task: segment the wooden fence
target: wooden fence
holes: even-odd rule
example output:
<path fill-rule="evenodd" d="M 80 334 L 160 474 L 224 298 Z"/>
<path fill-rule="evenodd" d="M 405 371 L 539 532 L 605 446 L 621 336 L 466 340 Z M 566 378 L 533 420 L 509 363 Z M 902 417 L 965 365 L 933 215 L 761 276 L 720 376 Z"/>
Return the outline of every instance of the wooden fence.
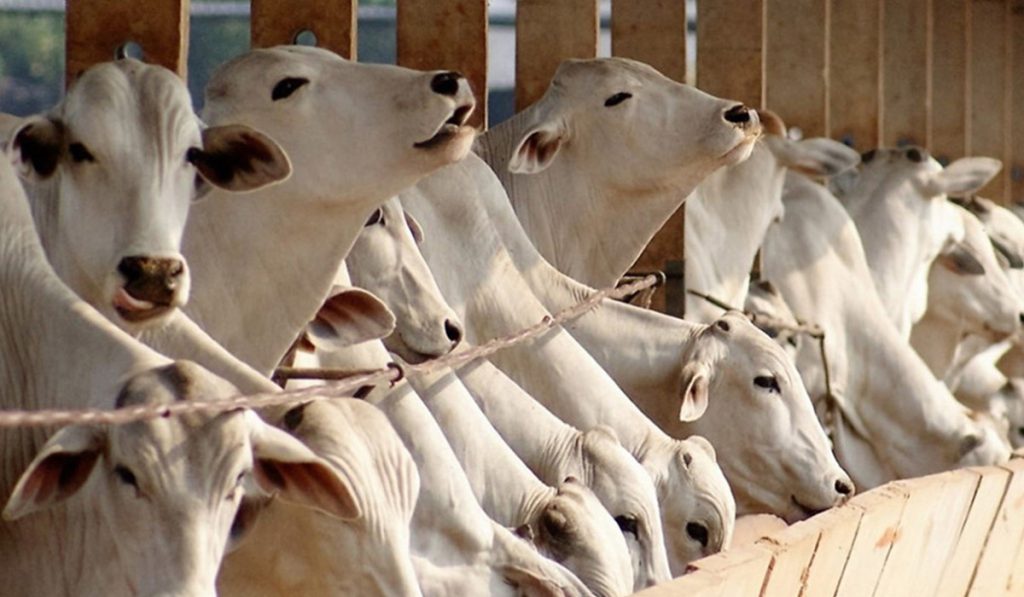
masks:
<path fill-rule="evenodd" d="M 892 483 L 853 498 L 850 502 L 749 544 L 694 563 L 695 571 L 676 580 L 638 593 L 636 597 L 711 596 L 748 597 L 842 597 L 979 596 L 1024 595 L 1024 458 L 1015 458 L 1004 466 L 966 469 Z"/>
<path fill-rule="evenodd" d="M 697 0 L 697 86 L 711 93 L 772 109 L 807 136 L 829 135 L 864 151 L 876 146 L 913 143 L 927 148 L 944 161 L 971 154 L 1002 158 L 1007 167 L 982 193 L 999 201 L 1024 200 L 1024 0 Z M 116 47 L 128 40 L 141 44 L 146 58 L 185 74 L 189 0 L 68 0 L 67 61 L 70 78 L 90 63 L 108 59 Z M 487 0 L 397 0 L 397 62 L 410 67 L 457 69 L 468 76 L 481 101 L 474 122 L 486 123 Z M 560 60 L 571 57 L 596 57 L 598 50 L 599 0 L 518 0 L 516 19 L 516 105 L 521 109 L 539 98 Z M 677 81 L 686 78 L 686 0 L 612 0 L 612 54 L 646 61 Z M 292 42 L 300 31 L 313 31 L 320 44 L 347 57 L 355 58 L 357 0 L 252 0 L 252 45 L 259 47 Z M 682 257 L 680 214 L 675 215 L 638 263 L 638 269 L 661 269 Z"/>

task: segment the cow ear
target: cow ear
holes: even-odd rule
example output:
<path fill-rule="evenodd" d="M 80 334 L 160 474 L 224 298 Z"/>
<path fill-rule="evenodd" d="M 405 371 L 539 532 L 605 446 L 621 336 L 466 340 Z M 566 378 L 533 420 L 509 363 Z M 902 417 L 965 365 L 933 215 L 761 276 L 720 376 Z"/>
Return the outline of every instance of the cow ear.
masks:
<path fill-rule="evenodd" d="M 422 228 L 418 221 L 410 214 L 403 210 L 408 228 L 409 228 L 416 243 L 421 244 L 424 237 Z"/>
<path fill-rule="evenodd" d="M 501 568 L 501 573 L 504 578 L 505 582 L 517 590 L 518 594 L 524 597 L 564 597 L 565 593 L 554 580 L 541 577 L 534 572 L 523 567 L 512 565 L 507 565 Z"/>
<path fill-rule="evenodd" d="M 374 295 L 362 289 L 336 285 L 314 319 L 307 327 L 307 337 L 314 347 L 323 350 L 334 350 L 366 341 L 384 338 L 391 334 L 395 327 L 396 321 L 394 314 L 383 302 Z"/>
<path fill-rule="evenodd" d="M 552 163 L 565 139 L 565 128 L 560 119 L 542 122 L 529 130 L 518 144 L 509 162 L 508 167 L 509 172 L 516 174 L 535 174 L 544 170 Z"/>
<path fill-rule="evenodd" d="M 990 237 L 991 242 L 996 253 L 1001 256 L 1006 260 L 1007 264 L 1010 269 L 1020 269 L 1024 268 L 1024 257 L 1017 251 L 1012 248 L 1009 243 L 995 237 Z"/>
<path fill-rule="evenodd" d="M 937 259 L 938 263 L 958 275 L 973 276 L 984 275 L 985 271 L 984 267 L 980 261 L 974 254 L 972 250 L 961 242 L 953 242 L 949 248 L 941 253 Z"/>
<path fill-rule="evenodd" d="M 697 361 L 693 361 L 686 364 L 682 369 L 681 384 L 682 391 L 679 415 L 679 421 L 684 422 L 694 421 L 703 415 L 708 405 L 709 381 L 710 376 L 707 365 Z"/>
<path fill-rule="evenodd" d="M 55 173 L 65 146 L 64 126 L 59 122 L 38 115 L 26 120 L 17 128 L 7 144 L 7 151 L 16 172 L 23 180 L 45 180 Z"/>
<path fill-rule="evenodd" d="M 3 517 L 8 520 L 15 520 L 27 514 L 53 506 L 74 495 L 87 481 L 105 446 L 105 435 L 95 427 L 72 425 L 59 430 L 48 440 L 18 481 L 3 511 Z"/>
<path fill-rule="evenodd" d="M 783 166 L 813 176 L 832 176 L 853 168 L 860 163 L 860 154 L 848 146 L 828 138 L 812 138 L 796 142 L 777 137 L 766 137 L 765 140 L 772 152 Z"/>
<path fill-rule="evenodd" d="M 196 166 L 202 179 L 214 186 L 232 192 L 252 191 L 283 181 L 290 176 L 292 169 L 289 159 L 282 148 L 272 138 L 245 125 L 227 125 L 205 128 L 202 133 L 203 149 L 192 149 L 188 154 L 189 161 Z"/>
<path fill-rule="evenodd" d="M 284 501 L 313 508 L 345 520 L 357 519 L 363 514 L 356 500 L 349 480 L 339 473 L 325 461 L 317 456 L 300 441 L 283 431 L 267 424 L 251 411 L 245 413 L 253 452 L 255 481 L 265 492 L 276 495 Z"/>
<path fill-rule="evenodd" d="M 926 174 L 921 182 L 922 188 L 929 197 L 942 194 L 953 195 L 967 195 L 974 194 L 995 177 L 1002 167 L 1002 162 L 997 159 L 986 157 L 968 157 L 956 160 L 940 171 Z"/>

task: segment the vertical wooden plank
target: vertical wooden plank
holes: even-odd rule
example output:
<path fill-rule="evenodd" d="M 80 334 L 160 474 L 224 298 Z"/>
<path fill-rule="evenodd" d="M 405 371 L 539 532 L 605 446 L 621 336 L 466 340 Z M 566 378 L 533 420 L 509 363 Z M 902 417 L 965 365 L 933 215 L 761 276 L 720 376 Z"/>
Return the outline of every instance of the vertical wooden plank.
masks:
<path fill-rule="evenodd" d="M 788 126 L 800 127 L 805 136 L 822 136 L 827 132 L 828 78 L 828 0 L 766 0 L 767 8 L 764 61 L 765 81 L 765 106 L 779 114 Z"/>
<path fill-rule="evenodd" d="M 1009 201 L 1014 202 L 1024 202 L 1024 0 L 1012 0 L 1010 21 L 1012 51 L 1010 62 L 1011 78 L 1010 83 L 1011 95 L 1010 116 L 1012 121 L 1009 165 L 1010 187 Z"/>
<path fill-rule="evenodd" d="M 66 79 L 69 83 L 82 71 L 97 63 L 112 60 L 118 48 L 128 42 L 135 42 L 141 47 L 145 61 L 163 66 L 178 73 L 182 78 L 186 77 L 189 23 L 189 0 L 66 0 Z"/>
<path fill-rule="evenodd" d="M 686 75 L 686 3 L 675 0 L 614 0 L 612 4 L 612 55 L 635 59 L 649 64 L 670 78 L 683 83 Z"/>
<path fill-rule="evenodd" d="M 969 90 L 970 82 L 968 64 L 970 52 L 969 0 L 933 0 L 932 86 L 931 153 L 942 162 L 947 163 L 966 155 L 969 135 Z"/>
<path fill-rule="evenodd" d="M 1007 161 L 1007 101 L 1010 91 L 1007 79 L 1007 57 L 1009 28 L 1007 21 L 1007 6 L 1005 0 L 971 0 L 971 34 L 973 42 L 971 56 L 970 144 L 968 149 L 971 155 L 993 157 Z M 998 202 L 1004 202 L 1004 194 L 1007 183 L 1007 167 L 979 193 Z"/>
<path fill-rule="evenodd" d="M 567 58 L 592 58 L 597 56 L 599 28 L 598 0 L 518 0 L 516 8 L 516 110 L 521 110 L 538 100 L 547 88 L 559 64 Z"/>
<path fill-rule="evenodd" d="M 426 70 L 442 69 L 458 71 L 468 78 L 477 99 L 477 105 L 470 122 L 479 128 L 486 127 L 487 95 L 488 21 L 487 0 L 399 0 L 397 7 L 397 63 L 411 68 Z"/>
<path fill-rule="evenodd" d="M 686 3 L 678 0 L 614 0 L 612 4 L 612 54 L 642 61 L 651 65 L 670 78 L 680 82 L 686 81 Z M 683 209 L 678 209 L 651 241 L 636 263 L 634 267 L 642 271 L 666 270 L 670 261 L 683 259 Z M 665 291 L 655 293 L 652 308 L 665 311 Z"/>
<path fill-rule="evenodd" d="M 856 506 L 847 505 L 839 508 L 834 508 L 816 516 L 804 524 L 815 524 L 821 533 L 814 555 L 807 573 L 803 595 L 834 595 L 844 571 L 863 516 L 863 510 Z"/>
<path fill-rule="evenodd" d="M 1004 593 L 1009 583 L 1013 563 L 1020 548 L 1024 534 L 1024 459 L 1015 459 L 999 468 L 1009 470 L 1012 476 L 981 555 L 968 596 L 982 597 Z"/>
<path fill-rule="evenodd" d="M 829 48 L 829 135 L 861 151 L 872 149 L 879 145 L 880 102 L 880 25 L 881 19 L 880 0 L 831 0 Z"/>
<path fill-rule="evenodd" d="M 894 542 L 900 538 L 899 524 L 907 498 L 906 494 L 898 484 L 888 484 L 869 493 L 858 496 L 852 501 L 865 510 L 836 594 L 837 597 L 859 597 L 873 594 L 886 559 Z"/>
<path fill-rule="evenodd" d="M 882 32 L 882 81 L 881 136 L 883 145 L 890 146 L 912 144 L 928 148 L 930 143 L 928 139 L 931 92 L 930 48 L 931 44 L 931 0 L 888 0 L 883 3 Z"/>
<path fill-rule="evenodd" d="M 297 2 L 286 0 L 251 0 L 251 44 L 256 48 L 295 43 L 296 36 L 307 29 L 316 36 L 318 46 L 332 51 L 348 59 L 356 59 L 356 34 L 357 0 L 304 0 Z"/>
<path fill-rule="evenodd" d="M 755 108 L 763 108 L 764 92 L 763 52 L 765 7 L 764 0 L 706 0 L 697 3 L 697 86 L 707 92 L 720 97 L 737 100 Z"/>

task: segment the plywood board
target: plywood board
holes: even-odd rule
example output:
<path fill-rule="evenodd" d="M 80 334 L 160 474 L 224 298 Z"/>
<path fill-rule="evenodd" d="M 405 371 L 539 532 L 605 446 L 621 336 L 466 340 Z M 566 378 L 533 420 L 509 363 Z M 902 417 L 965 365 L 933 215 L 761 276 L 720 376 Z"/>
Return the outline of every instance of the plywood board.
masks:
<path fill-rule="evenodd" d="M 737 100 L 755 108 L 763 107 L 763 82 L 764 0 L 715 0 L 698 2 L 696 74 L 697 86 L 707 92 L 720 97 Z"/>
<path fill-rule="evenodd" d="M 763 547 L 774 552 L 775 558 L 762 593 L 762 597 L 794 597 L 799 595 L 805 584 L 821 537 L 820 531 L 813 529 L 800 529 L 796 532 L 791 528 L 757 542 Z"/>
<path fill-rule="evenodd" d="M 880 21 L 881 17 L 880 0 L 831 0 L 829 46 L 829 136 L 845 143 L 862 152 L 879 146 L 880 102 L 880 58 L 881 54 Z"/>
<path fill-rule="evenodd" d="M 971 57 L 970 144 L 968 151 L 970 155 L 985 156 L 1006 160 L 1008 149 L 1008 133 L 1010 129 L 1008 115 L 1009 84 L 1007 78 L 1009 25 L 1007 21 L 1008 7 L 1004 0 L 971 0 L 971 24 L 972 48 Z M 1001 203 L 1005 201 L 1005 191 L 1009 182 L 1006 168 L 979 193 Z"/>
<path fill-rule="evenodd" d="M 968 595 L 982 597 L 1004 592 L 1008 586 L 1013 563 L 1024 539 L 1024 460 L 1013 460 L 1008 464 L 1003 466 L 1012 476 L 987 539 Z"/>
<path fill-rule="evenodd" d="M 966 155 L 969 132 L 968 104 L 969 84 L 968 58 L 970 50 L 969 36 L 970 0 L 933 0 L 932 86 L 931 152 L 940 162 L 947 163 Z"/>
<path fill-rule="evenodd" d="M 488 54 L 487 33 L 488 29 L 487 0 L 399 0 L 397 8 L 397 61 L 399 65 L 422 70 L 435 70 L 439 69 L 458 71 L 468 78 L 476 96 L 477 106 L 469 122 L 480 128 L 485 127 L 487 106 L 487 60 Z"/>
<path fill-rule="evenodd" d="M 836 594 L 837 597 L 860 597 L 873 594 L 879 576 L 893 544 L 902 539 L 899 523 L 906 500 L 906 495 L 900 486 L 889 484 L 854 499 L 851 503 L 864 509 L 856 537 L 850 550 L 848 560 Z"/>
<path fill-rule="evenodd" d="M 805 136 L 824 136 L 828 129 L 828 43 L 827 0 L 765 0 L 767 4 L 765 47 L 765 105 L 780 115 L 787 125 L 800 128 Z"/>
<path fill-rule="evenodd" d="M 888 0 L 883 2 L 882 29 L 882 89 L 881 122 L 882 146 L 893 146 L 910 144 L 928 148 L 931 83 L 930 61 L 931 37 L 931 0 Z"/>
<path fill-rule="evenodd" d="M 850 550 L 856 538 L 863 515 L 863 511 L 860 507 L 847 505 L 815 516 L 810 522 L 817 525 L 820 532 L 820 538 L 806 580 L 805 591 L 801 594 L 807 596 L 834 595 L 845 570 L 848 561 Z"/>
<path fill-rule="evenodd" d="M 734 597 L 758 597 L 773 559 L 772 552 L 757 545 L 750 545 L 729 550 L 710 558 L 706 558 L 692 564 L 696 570 L 710 572 L 721 578 L 717 583 L 719 594 Z"/>
<path fill-rule="evenodd" d="M 295 43 L 296 37 L 304 31 L 311 31 L 316 37 L 318 46 L 332 51 L 346 58 L 355 59 L 357 35 L 356 30 L 357 0 L 304 0 L 297 2 L 290 0 L 251 0 L 251 42 L 253 47 L 259 48 Z"/>
<path fill-rule="evenodd" d="M 137 43 L 141 47 L 143 60 L 165 67 L 186 78 L 189 25 L 189 0 L 151 0 L 147 2 L 116 0 L 66 0 L 66 80 L 70 83 L 84 70 L 97 63 L 113 60 L 118 49 L 127 42 Z"/>
<path fill-rule="evenodd" d="M 518 0 L 516 7 L 516 110 L 520 111 L 540 98 L 548 86 L 559 64 L 567 58 L 591 58 L 596 56 L 599 31 L 598 0 L 561 0 L 554 2 L 547 0 Z"/>

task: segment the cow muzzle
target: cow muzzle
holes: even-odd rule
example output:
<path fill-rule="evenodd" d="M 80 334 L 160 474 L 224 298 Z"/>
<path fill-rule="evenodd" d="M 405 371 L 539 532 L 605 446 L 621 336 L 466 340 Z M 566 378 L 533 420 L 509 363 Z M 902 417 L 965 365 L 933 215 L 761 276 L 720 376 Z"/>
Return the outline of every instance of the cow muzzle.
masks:
<path fill-rule="evenodd" d="M 133 256 L 122 258 L 116 269 L 124 279 L 124 283 L 115 293 L 113 300 L 113 307 L 122 318 L 133 323 L 148 321 L 169 311 L 181 303 L 180 296 L 186 274 L 185 262 L 180 259 L 172 258 L 158 258 L 142 256 Z"/>

